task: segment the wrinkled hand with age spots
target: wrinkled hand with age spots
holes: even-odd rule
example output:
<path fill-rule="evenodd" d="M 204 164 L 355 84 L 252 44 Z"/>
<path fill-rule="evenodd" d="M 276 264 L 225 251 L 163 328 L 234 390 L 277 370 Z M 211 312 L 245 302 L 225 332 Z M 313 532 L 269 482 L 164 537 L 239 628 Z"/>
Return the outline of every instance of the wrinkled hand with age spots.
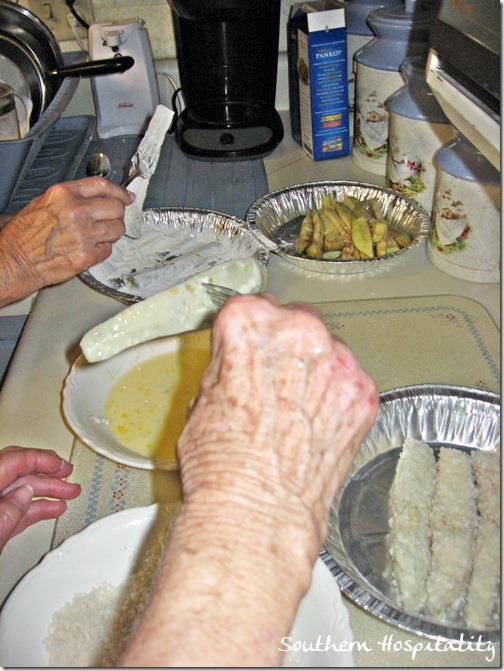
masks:
<path fill-rule="evenodd" d="M 266 294 L 231 297 L 215 319 L 212 335 L 212 357 L 177 446 L 184 500 L 170 533 L 148 607 L 122 663 L 134 667 L 170 666 L 241 667 L 275 666 L 281 664 L 280 640 L 289 634 L 300 601 L 309 587 L 313 566 L 326 536 L 328 512 L 334 496 L 378 411 L 378 395 L 375 383 L 360 367 L 350 349 L 330 334 L 316 309 L 303 305 L 279 306 L 275 298 Z"/>
<path fill-rule="evenodd" d="M 10 446 L 0 450 L 0 552 L 10 538 L 20 533 L 29 526 L 43 519 L 52 519 L 61 515 L 66 509 L 66 500 L 75 498 L 81 493 L 80 485 L 63 481 L 72 471 L 72 465 L 50 450 Z"/>
<path fill-rule="evenodd" d="M 126 190 L 100 177 L 92 177 L 52 186 L 13 216 L 3 219 L 4 224 L 0 231 L 0 306 L 18 300 L 43 287 L 65 281 L 108 257 L 112 250 L 112 243 L 125 234 L 124 217 L 125 207 L 132 203 L 132 198 Z"/>
<path fill-rule="evenodd" d="M 376 416 L 378 405 L 378 393 L 375 383 L 360 367 L 355 357 L 345 344 L 331 335 L 315 308 L 293 304 L 281 309 L 272 297 L 245 296 L 228 301 L 226 308 L 219 313 L 213 329 L 213 357 L 203 380 L 201 392 L 192 407 L 190 418 L 178 446 L 184 492 L 189 497 L 200 490 L 251 506 L 303 509 L 315 527 L 318 549 L 325 539 L 328 510 L 337 489 L 343 481 L 355 454 Z"/>

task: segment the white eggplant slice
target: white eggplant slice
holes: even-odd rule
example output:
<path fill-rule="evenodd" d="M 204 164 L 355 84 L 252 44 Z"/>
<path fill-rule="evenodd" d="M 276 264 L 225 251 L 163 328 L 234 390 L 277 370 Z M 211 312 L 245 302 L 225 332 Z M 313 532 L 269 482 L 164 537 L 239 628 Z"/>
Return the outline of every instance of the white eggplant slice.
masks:
<path fill-rule="evenodd" d="M 246 294 L 261 292 L 266 283 L 266 271 L 263 265 L 254 258 L 242 258 L 217 264 L 207 271 L 195 275 L 187 281 L 160 292 L 123 310 L 113 317 L 90 329 L 83 337 L 80 344 L 83 354 L 89 362 L 102 361 L 136 344 L 160 337 L 172 335 L 197 329 L 207 325 L 217 310 L 201 283 L 205 282 L 224 286 Z"/>

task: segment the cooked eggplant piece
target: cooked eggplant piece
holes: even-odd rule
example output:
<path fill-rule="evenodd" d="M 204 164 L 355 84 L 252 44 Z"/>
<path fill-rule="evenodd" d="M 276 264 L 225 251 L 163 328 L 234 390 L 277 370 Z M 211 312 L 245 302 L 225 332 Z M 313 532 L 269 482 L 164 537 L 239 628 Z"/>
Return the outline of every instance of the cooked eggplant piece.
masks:
<path fill-rule="evenodd" d="M 324 208 L 322 211 L 324 215 L 331 223 L 336 229 L 345 242 L 345 246 L 352 245 L 351 233 L 350 228 L 346 226 L 344 222 L 336 211 L 329 208 Z"/>
<path fill-rule="evenodd" d="M 374 258 L 374 253 L 372 240 L 366 217 L 367 201 L 363 201 L 356 205 L 352 213 L 352 223 L 351 236 L 355 247 L 363 254 L 365 258 Z"/>
<path fill-rule="evenodd" d="M 308 210 L 301 224 L 300 230 L 298 236 L 298 240 L 297 244 L 296 253 L 302 254 L 310 244 L 313 236 L 314 224 L 313 218 L 313 214 L 312 210 Z"/>
<path fill-rule="evenodd" d="M 318 211 L 314 210 L 312 214 L 314 226 L 313 231 L 313 236 L 310 245 L 306 249 L 306 254 L 313 258 L 322 258 L 324 251 L 324 227 L 322 219 Z"/>

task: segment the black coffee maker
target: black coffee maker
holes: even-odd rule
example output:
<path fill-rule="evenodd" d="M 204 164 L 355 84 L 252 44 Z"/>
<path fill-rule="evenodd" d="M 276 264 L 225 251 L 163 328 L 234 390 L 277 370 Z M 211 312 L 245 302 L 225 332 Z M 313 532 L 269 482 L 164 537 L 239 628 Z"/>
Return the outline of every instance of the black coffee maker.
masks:
<path fill-rule="evenodd" d="M 283 125 L 275 108 L 280 10 L 280 0 L 170 0 L 174 10 L 174 21 L 181 90 L 184 107 L 178 115 L 176 127 L 176 139 L 182 151 L 190 156 L 210 160 L 242 160 L 266 155 L 274 149 L 283 138 Z"/>

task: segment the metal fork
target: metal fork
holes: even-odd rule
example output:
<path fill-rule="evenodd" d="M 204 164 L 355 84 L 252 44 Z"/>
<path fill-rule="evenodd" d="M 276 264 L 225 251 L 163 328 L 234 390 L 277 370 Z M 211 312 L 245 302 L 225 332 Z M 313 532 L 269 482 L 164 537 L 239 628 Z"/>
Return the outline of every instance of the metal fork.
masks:
<path fill-rule="evenodd" d="M 160 147 L 156 145 L 154 141 L 146 135 L 139 147 L 131 158 L 127 176 L 120 185 L 125 188 L 137 177 L 149 178 L 152 175 L 157 165 L 160 151 Z"/>
<path fill-rule="evenodd" d="M 138 164 L 139 159 L 136 152 L 132 157 L 130 163 L 128 174 L 121 184 L 121 187 L 125 188 L 137 177 L 143 175 Z"/>
<path fill-rule="evenodd" d="M 219 285 L 212 284 L 204 282 L 203 281 L 202 285 L 205 289 L 209 297 L 216 307 L 221 308 L 230 297 L 241 294 L 238 291 Z"/>

